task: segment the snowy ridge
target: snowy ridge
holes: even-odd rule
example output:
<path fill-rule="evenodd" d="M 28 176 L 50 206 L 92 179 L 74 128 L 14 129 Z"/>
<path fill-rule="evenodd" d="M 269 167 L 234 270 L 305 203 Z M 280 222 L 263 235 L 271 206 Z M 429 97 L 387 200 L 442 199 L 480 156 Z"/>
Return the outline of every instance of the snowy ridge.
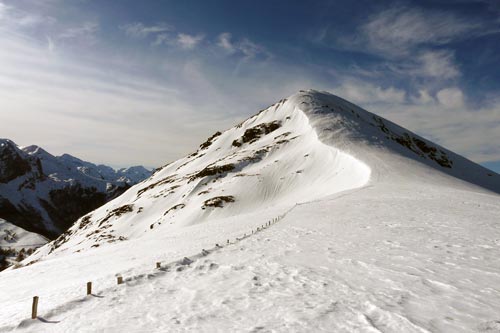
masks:
<path fill-rule="evenodd" d="M 333 95 L 305 90 L 266 109 L 235 127 L 211 137 L 194 153 L 160 169 L 149 179 L 131 188 L 121 196 L 83 217 L 61 237 L 41 248 L 23 262 L 25 267 L 0 273 L 0 286 L 17 285 L 16 289 L 0 294 L 0 331 L 175 331 L 378 332 L 491 332 L 499 329 L 500 293 L 494 286 L 500 285 L 500 231 L 497 218 L 500 214 L 499 175 Z M 27 320 L 31 296 L 40 295 L 40 321 Z M 281 216 L 281 222 L 242 240 L 243 236 L 277 216 Z M 93 281 L 97 297 L 82 297 L 86 281 Z M 208 257 L 197 255 L 195 262 L 183 261 L 184 257 L 202 253 L 202 248 L 211 253 Z M 177 263 L 157 271 L 154 262 Z M 125 277 L 125 285 L 116 285 L 116 275 Z M 217 251 L 209 251 L 217 243 L 223 246 Z M 227 239 L 238 244 L 223 247 Z"/>
<path fill-rule="evenodd" d="M 69 248 L 74 252 L 122 240 L 146 237 L 155 233 L 165 234 L 171 230 L 273 207 L 285 210 L 297 203 L 310 201 L 342 191 L 362 186 L 368 182 L 371 170 L 367 165 L 332 146 L 326 145 L 319 141 L 316 131 L 310 125 L 306 114 L 296 107 L 296 103 L 283 100 L 239 125 L 221 133 L 217 133 L 200 146 L 198 151 L 163 168 L 146 181 L 132 188 L 119 198 L 84 217 L 50 246 L 40 250 L 56 254 Z"/>

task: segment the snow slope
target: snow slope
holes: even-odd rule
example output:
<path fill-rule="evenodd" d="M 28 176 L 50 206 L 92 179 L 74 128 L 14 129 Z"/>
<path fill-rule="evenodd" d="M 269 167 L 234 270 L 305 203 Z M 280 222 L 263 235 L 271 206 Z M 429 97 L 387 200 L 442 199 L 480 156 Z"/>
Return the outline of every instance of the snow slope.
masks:
<path fill-rule="evenodd" d="M 0 218 L 0 271 L 12 265 L 19 265 L 19 262 L 32 253 L 38 248 L 46 244 L 50 240 L 38 234 L 29 232 L 10 223 Z"/>
<path fill-rule="evenodd" d="M 17 288 L 0 293 L 0 330 L 61 332 L 110 331 L 183 331 L 211 332 L 244 331 L 307 332 L 313 331 L 381 332 L 500 332 L 500 226 L 499 175 L 337 97 L 326 93 L 304 91 L 283 100 L 237 126 L 207 140 L 196 153 L 162 168 L 146 181 L 131 188 L 123 195 L 79 220 L 68 232 L 24 261 L 26 267 L 0 273 L 0 288 L 16 284 Z M 31 296 L 40 295 L 40 320 L 28 320 Z M 85 281 L 94 281 L 94 296 L 84 297 Z M 116 285 L 116 275 L 124 276 L 125 285 Z M 163 269 L 154 269 L 157 261 L 163 262 Z"/>
<path fill-rule="evenodd" d="M 39 247 L 47 243 L 48 239 L 38 234 L 29 232 L 10 223 L 0 218 L 0 248 L 11 248 L 19 250 L 23 248 L 28 249 L 34 249 Z"/>

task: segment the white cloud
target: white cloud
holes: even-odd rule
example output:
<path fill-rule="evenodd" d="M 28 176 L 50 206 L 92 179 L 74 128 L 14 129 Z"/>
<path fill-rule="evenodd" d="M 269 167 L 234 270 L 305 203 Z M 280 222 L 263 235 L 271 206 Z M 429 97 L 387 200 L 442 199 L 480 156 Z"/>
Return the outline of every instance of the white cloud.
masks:
<path fill-rule="evenodd" d="M 411 99 L 412 102 L 417 105 L 422 105 L 429 104 L 435 102 L 435 100 L 431 95 L 426 89 L 420 89 L 418 92 L 418 96 L 412 96 Z"/>
<path fill-rule="evenodd" d="M 454 78 L 460 75 L 460 71 L 454 61 L 453 53 L 444 50 L 442 51 L 426 51 L 421 53 L 418 57 L 420 67 L 414 71 L 415 74 L 423 76 L 439 78 L 444 79 L 449 79 Z"/>
<path fill-rule="evenodd" d="M 223 49 L 230 53 L 234 53 L 236 51 L 231 40 L 232 35 L 230 33 L 226 32 L 221 34 L 218 37 L 218 41 L 217 45 Z"/>
<path fill-rule="evenodd" d="M 157 34 L 155 39 L 153 43 L 152 44 L 153 46 L 157 46 L 161 45 L 165 43 L 169 40 L 169 34 L 165 33 L 159 33 L 161 34 Z"/>
<path fill-rule="evenodd" d="M 387 78 L 387 66 L 365 74 L 363 81 L 340 75 L 327 80 L 310 67 L 286 65 L 276 61 L 245 61 L 267 57 L 269 52 L 257 42 L 223 33 L 216 39 L 203 39 L 213 52 L 180 52 L 178 38 L 181 32 L 159 25 L 136 24 L 124 33 L 137 38 L 149 38 L 147 42 L 175 46 L 165 52 L 150 48 L 137 48 L 132 56 L 126 52 L 115 52 L 112 40 L 84 50 L 88 53 L 65 52 L 64 37 L 59 45 L 57 36 L 76 26 L 57 22 L 51 34 L 42 29 L 38 36 L 27 26 L 11 23 L 5 28 L 3 19 L 0 23 L 0 98 L 4 112 L 0 112 L 0 133 L 23 145 L 37 143 L 56 153 L 70 152 L 88 160 L 122 165 L 140 163 L 155 166 L 180 157 L 193 149 L 212 132 L 229 127 L 258 110 L 300 89 L 314 88 L 331 91 L 437 141 L 451 149 L 479 161 L 500 159 L 500 101 L 488 107 L 480 106 L 467 110 L 465 93 L 456 88 L 457 82 L 405 86 L 406 91 Z M 459 69 L 451 53 L 428 54 L 425 48 L 416 51 L 410 62 L 396 68 L 401 74 L 431 81 L 446 77 L 449 81 L 459 77 Z M 235 74 L 229 66 L 220 64 L 221 53 L 233 55 L 229 60 L 246 65 L 244 75 Z M 70 22 L 94 22 L 88 19 L 78 17 Z M 81 36 L 76 29 L 69 36 Z M 333 90 L 331 81 L 338 83 Z M 45 23 L 37 23 L 39 29 Z"/>
<path fill-rule="evenodd" d="M 356 103 L 368 104 L 385 103 L 404 103 L 406 98 L 406 91 L 391 87 L 385 88 L 364 82 L 360 82 L 352 79 L 347 79 L 338 87 L 334 88 L 333 92 L 346 99 Z"/>
<path fill-rule="evenodd" d="M 172 30 L 171 26 L 165 23 L 160 23 L 153 25 L 147 26 L 140 22 L 132 23 L 120 26 L 120 27 L 128 36 L 136 38 L 144 38 L 150 35 L 155 35 L 160 33 L 167 32 Z"/>
<path fill-rule="evenodd" d="M 49 15 L 44 15 L 36 13 L 32 13 L 24 11 L 12 6 L 6 5 L 0 2 L 0 27 L 4 27 L 11 28 L 13 27 L 21 29 L 26 29 L 35 28 L 41 25 L 50 25 L 55 24 L 57 20 L 53 17 Z"/>
<path fill-rule="evenodd" d="M 47 44 L 47 48 L 49 52 L 54 52 L 55 50 L 55 45 L 51 37 L 47 36 L 46 35 Z"/>
<path fill-rule="evenodd" d="M 462 91 L 458 88 L 453 87 L 451 88 L 446 88 L 441 90 L 437 92 L 436 97 L 440 104 L 447 108 L 462 108 L 464 105 L 464 96 Z"/>
<path fill-rule="evenodd" d="M 266 58 L 271 58 L 271 53 L 266 50 L 266 48 L 252 41 L 247 38 L 243 38 L 237 41 L 232 42 L 232 36 L 229 32 L 224 32 L 219 35 L 217 39 L 217 45 L 229 54 L 233 54 L 238 53 L 243 56 L 244 60 L 249 60 L 257 57 L 258 56 L 263 56 Z"/>
<path fill-rule="evenodd" d="M 485 33 L 483 23 L 459 17 L 446 12 L 427 10 L 416 8 L 397 7 L 385 10 L 369 18 L 368 22 L 361 27 L 359 36 L 357 42 L 360 43 L 360 47 L 367 47 L 373 51 L 392 56 L 399 56 L 406 55 L 415 47 L 423 45 L 442 45 L 455 40 L 466 38 L 474 34 L 481 34 Z"/>
<path fill-rule="evenodd" d="M 200 34 L 198 35 L 191 35 L 183 33 L 179 33 L 177 36 L 177 42 L 182 48 L 187 49 L 192 49 L 196 47 L 204 38 L 204 36 Z"/>
<path fill-rule="evenodd" d="M 69 28 L 59 34 L 58 37 L 60 39 L 66 39 L 71 40 L 76 39 L 83 40 L 83 39 L 94 43 L 96 37 L 95 36 L 99 29 L 99 23 L 92 21 L 88 21 L 84 22 L 79 26 Z"/>

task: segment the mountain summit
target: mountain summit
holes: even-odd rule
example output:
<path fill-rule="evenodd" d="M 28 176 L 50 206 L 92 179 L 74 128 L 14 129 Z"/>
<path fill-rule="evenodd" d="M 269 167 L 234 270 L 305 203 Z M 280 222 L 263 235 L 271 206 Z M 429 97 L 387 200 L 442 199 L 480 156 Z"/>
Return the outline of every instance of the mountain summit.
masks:
<path fill-rule="evenodd" d="M 500 176 L 389 121 L 331 94 L 310 90 L 300 92 L 265 109 L 229 130 L 215 133 L 199 146 L 197 151 L 160 169 L 148 180 L 132 188 L 115 200 L 80 219 L 73 227 L 42 251 L 52 252 L 67 248 L 76 251 L 124 240 L 146 237 L 150 234 L 166 234 L 176 229 L 237 216 L 279 210 L 284 212 L 295 205 L 321 199 L 340 192 L 374 184 L 417 183 L 437 183 L 454 187 L 475 186 L 500 193 Z"/>
<path fill-rule="evenodd" d="M 499 293 L 494 287 L 500 285 L 500 230 L 497 225 L 500 214 L 500 176 L 389 121 L 331 94 L 309 90 L 300 92 L 269 107 L 234 127 L 212 135 L 193 153 L 159 169 L 149 178 L 105 205 L 83 216 L 66 232 L 25 259 L 19 269 L 8 269 L 0 274 L 0 285 L 11 286 L 0 293 L 0 331 L 87 331 L 168 331 L 379 332 L 477 332 L 498 331 Z M 33 295 L 40 296 L 40 314 L 43 321 L 27 319 L 26 310 Z M 97 297 L 83 297 L 83 286 L 91 280 Z M 11 172 L 2 174 L 4 178 L 15 177 Z M 124 283 L 116 285 L 119 276 Z"/>

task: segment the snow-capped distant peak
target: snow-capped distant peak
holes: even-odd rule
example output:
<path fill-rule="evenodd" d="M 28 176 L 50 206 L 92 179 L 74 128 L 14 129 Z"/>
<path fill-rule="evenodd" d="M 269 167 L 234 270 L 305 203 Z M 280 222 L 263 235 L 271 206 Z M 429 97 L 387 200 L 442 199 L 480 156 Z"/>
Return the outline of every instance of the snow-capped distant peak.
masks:
<path fill-rule="evenodd" d="M 130 186 L 150 176 L 147 172 L 123 179 L 123 174 L 103 165 L 98 166 L 67 154 L 60 156 L 55 156 L 36 145 L 19 148 L 12 140 L 2 139 L 0 149 L 0 218 L 6 218 L 11 222 L 28 230 L 38 232 L 50 237 L 57 236 L 78 218 L 89 211 L 98 207 L 120 194 Z"/>

